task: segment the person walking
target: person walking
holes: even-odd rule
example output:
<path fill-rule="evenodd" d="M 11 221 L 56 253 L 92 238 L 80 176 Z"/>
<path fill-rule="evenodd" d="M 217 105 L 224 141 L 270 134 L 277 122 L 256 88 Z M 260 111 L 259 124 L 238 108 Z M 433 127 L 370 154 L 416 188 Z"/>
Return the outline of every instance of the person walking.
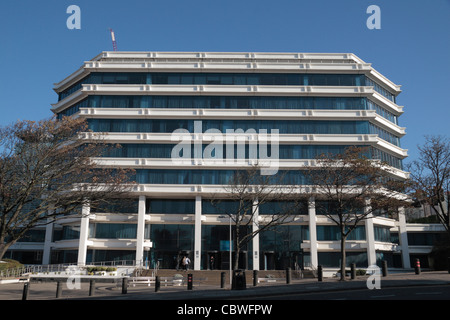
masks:
<path fill-rule="evenodd" d="M 188 257 L 185 257 L 185 264 L 186 272 L 189 268 L 190 260 Z"/>
<path fill-rule="evenodd" d="M 185 255 L 182 259 L 181 263 L 182 265 L 182 269 L 185 270 L 186 270 L 186 257 Z"/>
<path fill-rule="evenodd" d="M 214 270 L 214 257 L 215 256 L 211 255 L 210 260 L 210 270 Z"/>

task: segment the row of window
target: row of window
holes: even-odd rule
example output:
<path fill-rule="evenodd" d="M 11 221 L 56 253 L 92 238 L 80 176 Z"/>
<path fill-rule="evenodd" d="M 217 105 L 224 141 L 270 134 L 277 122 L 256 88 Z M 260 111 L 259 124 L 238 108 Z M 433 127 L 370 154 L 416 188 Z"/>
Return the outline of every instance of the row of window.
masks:
<path fill-rule="evenodd" d="M 236 170 L 209 169 L 136 169 L 134 174 L 130 177 L 131 181 L 134 181 L 140 184 L 167 184 L 180 185 L 184 184 L 195 185 L 229 185 L 235 180 L 237 172 Z M 274 175 L 265 175 L 264 171 L 262 178 L 267 184 L 276 185 L 310 185 L 311 181 L 304 174 L 301 170 L 278 170 Z M 265 168 L 272 174 L 275 169 L 273 168 Z M 245 174 L 245 171 L 240 172 Z"/>
<path fill-rule="evenodd" d="M 389 132 L 371 123 L 369 123 L 369 133 L 372 134 L 376 134 L 382 139 L 396 146 L 400 146 L 400 138 Z"/>
<path fill-rule="evenodd" d="M 89 226 L 89 237 L 101 239 L 135 239 L 137 235 L 137 224 L 111 223 L 91 223 Z M 285 226 L 278 226 L 276 230 L 267 231 L 261 234 L 262 243 L 281 241 L 288 239 L 300 241 L 303 240 L 309 240 L 309 227 L 305 225 L 287 225 Z M 179 233 L 179 226 L 184 226 L 184 233 L 189 234 L 194 225 L 159 225 L 146 225 L 145 229 L 144 238 L 155 240 L 163 236 L 157 234 L 151 235 L 152 231 L 162 232 L 161 229 L 165 232 L 164 239 L 177 238 L 170 235 L 170 229 L 176 228 Z M 422 232 L 418 233 L 408 232 L 408 245 L 421 245 L 432 246 L 438 241 L 443 239 L 443 233 L 432 233 Z M 55 229 L 53 233 L 53 241 L 68 240 L 72 240 L 79 239 L 80 233 L 80 226 L 64 226 L 63 228 Z M 190 200 L 174 200 L 179 202 L 172 206 L 169 201 L 165 200 L 151 200 L 151 205 L 160 209 L 153 212 L 183 212 L 182 201 L 190 206 Z M 333 241 L 340 240 L 340 229 L 336 226 L 317 226 L 317 240 L 322 241 Z M 374 226 L 374 241 L 398 243 L 398 235 L 395 233 L 391 233 L 389 227 Z M 35 229 L 28 232 L 19 242 L 45 242 L 45 229 Z M 224 228 L 224 226 L 212 226 L 202 225 L 202 237 L 205 239 L 212 239 L 217 238 L 220 234 L 217 229 Z M 349 234 L 348 240 L 366 240 L 365 226 L 359 226 Z M 272 206 L 278 206 L 281 204 L 273 202 L 265 207 L 268 209 Z M 207 211 L 209 201 L 202 204 Z M 260 213 L 264 211 L 264 207 L 260 206 Z M 227 236 L 221 237 L 225 240 L 228 236 L 228 229 Z M 184 238 L 189 239 L 190 235 Z M 228 206 L 233 207 L 230 203 Z M 185 212 L 192 213 L 195 211 Z"/>
<path fill-rule="evenodd" d="M 165 158 L 169 159 L 173 156 L 174 144 L 131 144 L 125 143 L 117 147 L 108 148 L 104 153 L 102 157 L 123 158 Z M 314 159 L 323 154 L 343 154 L 346 148 L 352 147 L 348 145 L 278 145 L 278 159 Z M 380 160 L 398 169 L 402 169 L 402 160 L 373 147 L 369 147 L 366 156 L 370 158 Z M 256 158 L 260 158 L 260 146 L 244 144 L 240 145 L 234 144 L 233 153 L 232 157 L 235 159 L 250 159 L 250 149 L 253 148 L 252 154 L 254 154 Z M 228 155 L 227 151 L 230 147 L 223 143 L 221 148 L 218 144 L 207 154 L 212 158 L 218 157 L 220 153 L 224 157 Z M 194 157 L 196 145 L 192 144 L 190 150 L 190 156 Z M 184 149 L 181 149 L 177 155 L 178 157 L 183 158 L 189 156 L 184 154 Z M 267 154 L 268 157 L 273 153 L 272 146 L 267 145 Z M 209 145 L 203 144 L 201 150 L 204 159 L 205 157 L 205 148 Z"/>
<path fill-rule="evenodd" d="M 151 198 L 146 200 L 146 213 L 167 214 L 195 214 L 195 199 L 155 199 Z M 308 207 L 306 199 L 300 199 L 296 201 L 289 200 L 275 200 L 267 201 L 259 204 L 259 214 L 277 214 L 281 212 L 286 212 L 297 215 L 308 215 Z M 109 200 L 107 204 L 91 207 L 91 212 L 100 213 L 117 213 L 132 214 L 138 212 L 138 199 L 115 199 Z M 240 209 L 240 205 L 239 201 L 222 199 L 224 200 L 202 200 L 202 214 L 216 214 L 220 215 L 227 214 L 231 212 L 235 212 Z M 315 200 L 316 214 L 321 215 L 332 214 L 336 214 L 336 203 L 325 200 Z M 241 208 L 251 207 L 251 203 L 244 203 Z"/>
<path fill-rule="evenodd" d="M 191 133 L 198 132 L 196 133 L 204 132 L 211 129 L 218 130 L 225 134 L 229 130 L 255 130 L 255 134 L 264 129 L 269 134 L 276 129 L 282 134 L 367 134 L 372 133 L 369 129 L 369 122 L 365 121 L 325 120 L 209 120 L 177 119 L 88 119 L 89 129 L 95 132 L 125 132 L 148 133 L 172 133 L 178 129 L 185 129 Z"/>
<path fill-rule="evenodd" d="M 191 252 L 194 250 L 193 245 L 187 238 L 185 241 L 173 240 L 169 248 L 156 249 L 145 253 L 148 259 L 149 266 L 153 268 L 158 260 L 159 267 L 174 269 L 183 252 Z M 86 263 L 109 261 L 118 261 L 123 260 L 134 261 L 136 253 L 132 250 L 110 250 L 88 249 L 87 254 Z M 269 259 L 271 253 L 277 252 L 278 255 L 271 257 L 276 260 L 277 266 L 280 260 L 287 257 L 281 255 L 279 248 L 291 250 L 291 253 L 296 252 L 301 252 L 299 247 L 297 241 L 288 241 L 280 239 L 277 243 L 260 244 L 260 248 L 263 253 L 267 250 L 269 255 L 263 254 L 260 255 L 261 260 L 260 264 L 270 270 L 275 268 L 263 259 Z M 77 263 L 78 250 L 52 250 L 52 263 Z M 339 252 L 318 252 L 318 259 L 319 265 L 326 267 L 339 267 L 341 256 Z M 368 266 L 367 252 L 355 252 L 351 251 L 346 253 L 347 268 L 354 262 L 358 268 L 364 268 Z M 389 268 L 395 263 L 392 254 L 384 252 L 376 252 L 377 263 L 380 267 L 383 260 L 387 260 Z M 23 262 L 22 255 L 28 253 L 23 251 L 14 251 L 12 257 Z M 208 261 L 207 251 L 215 249 L 210 249 L 206 245 L 202 247 L 202 258 Z M 309 252 L 300 253 L 305 261 L 310 261 Z M 41 256 L 38 261 L 30 259 L 28 263 L 35 264 L 40 263 Z M 252 261 L 249 254 L 248 268 L 252 270 Z M 221 269 L 223 266 L 217 265 L 215 268 Z M 205 260 L 203 268 L 207 269 Z M 213 242 L 211 247 L 217 248 Z M 282 266 L 275 269 L 283 270 Z M 396 267 L 402 267 L 399 262 Z M 239 259 L 242 260 L 244 256 Z"/>
<path fill-rule="evenodd" d="M 72 115 L 78 112 L 80 108 L 189 108 L 194 109 L 198 108 L 229 109 L 316 109 L 359 110 L 375 110 L 377 114 L 394 123 L 398 124 L 397 116 L 376 104 L 376 103 L 367 98 L 361 97 L 281 97 L 271 96 L 267 97 L 255 96 L 244 96 L 240 97 L 232 96 L 154 96 L 94 95 L 88 97 L 58 114 L 59 118 Z"/>
<path fill-rule="evenodd" d="M 377 134 L 383 139 L 399 147 L 400 140 L 397 136 L 367 121 L 341 120 L 237 120 L 206 120 L 182 119 L 88 119 L 89 129 L 95 132 L 123 132 L 146 133 L 173 133 L 175 130 L 182 129 L 191 133 L 197 132 L 198 133 L 213 129 L 225 133 L 229 130 L 242 130 L 257 133 L 264 129 L 269 134 L 274 132 L 272 130 L 277 129 L 279 134 Z"/>
<path fill-rule="evenodd" d="M 137 224 L 115 223 L 91 223 L 89 226 L 89 237 L 100 239 L 136 239 L 137 235 Z M 264 232 L 261 239 L 264 241 L 273 241 L 278 236 L 275 234 L 284 231 L 286 238 L 295 239 L 299 241 L 304 240 L 309 240 L 309 227 L 305 225 L 289 226 L 278 226 L 276 230 Z M 171 236 L 170 233 L 164 225 L 151 225 L 147 224 L 145 227 L 144 236 L 145 239 L 151 239 L 157 243 L 162 236 L 166 242 L 177 237 Z M 340 240 L 340 228 L 337 226 L 317 226 L 316 230 L 318 241 L 335 241 Z M 54 234 L 54 241 L 79 239 L 79 227 L 66 226 Z M 390 242 L 392 241 L 389 228 L 383 227 L 374 227 L 375 235 L 375 241 Z M 348 236 L 347 240 L 366 240 L 365 226 L 357 226 Z M 152 238 L 152 227 L 154 231 L 162 228 L 167 231 L 163 236 L 156 234 Z M 427 241 L 412 241 L 411 245 L 423 244 L 424 245 L 433 245 L 433 242 Z M 191 238 L 188 231 L 195 227 L 192 225 L 186 225 L 184 233 L 188 234 L 185 238 L 190 240 Z M 217 238 L 219 234 L 216 230 L 215 235 L 211 233 L 209 237 L 204 233 L 202 238 L 211 239 Z M 436 234 L 420 234 L 424 239 L 429 238 L 437 238 Z M 223 228 L 223 226 L 204 226 L 210 230 L 213 229 Z M 299 231 L 297 233 L 289 234 L 288 229 Z M 44 242 L 44 237 L 38 241 L 33 242 Z M 228 238 L 225 236 L 222 240 Z M 177 229 L 179 233 L 179 226 Z"/>
<path fill-rule="evenodd" d="M 394 102 L 395 96 L 376 82 L 363 75 L 357 74 L 318 74 L 270 73 L 150 73 L 128 72 L 106 72 L 104 73 L 92 73 L 60 93 L 59 94 L 59 100 L 63 99 L 81 88 L 83 84 L 155 84 L 162 85 L 166 84 L 173 85 L 247 85 L 263 85 L 320 86 L 374 86 L 374 89 Z"/>
<path fill-rule="evenodd" d="M 198 169 L 194 170 L 184 169 L 136 169 L 133 180 L 140 184 L 187 184 L 206 185 L 211 184 L 224 185 L 228 185 L 236 174 L 236 170 L 216 170 Z M 273 184 L 298 185 L 306 185 L 310 184 L 302 173 L 297 170 L 287 171 L 279 170 L 276 175 L 268 176 L 267 175 L 268 183 Z"/>
<path fill-rule="evenodd" d="M 367 77 L 365 79 L 365 85 L 368 86 L 373 86 L 375 91 L 376 91 L 388 99 L 394 102 L 395 103 L 396 101 L 395 96 L 386 89 L 373 80 Z"/>

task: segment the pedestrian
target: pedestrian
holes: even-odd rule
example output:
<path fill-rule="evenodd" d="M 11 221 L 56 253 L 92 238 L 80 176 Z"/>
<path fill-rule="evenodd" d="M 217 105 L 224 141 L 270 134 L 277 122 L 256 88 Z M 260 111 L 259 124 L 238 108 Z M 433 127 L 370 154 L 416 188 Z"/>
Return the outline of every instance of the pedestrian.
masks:
<path fill-rule="evenodd" d="M 190 268 L 189 267 L 190 260 L 187 256 L 185 259 L 185 263 L 186 271 Z"/>
<path fill-rule="evenodd" d="M 185 255 L 182 259 L 182 263 L 181 261 L 182 265 L 182 269 L 185 270 L 186 270 L 186 258 Z"/>
<path fill-rule="evenodd" d="M 211 255 L 210 260 L 210 269 L 213 270 L 214 270 L 214 257 L 215 256 Z"/>

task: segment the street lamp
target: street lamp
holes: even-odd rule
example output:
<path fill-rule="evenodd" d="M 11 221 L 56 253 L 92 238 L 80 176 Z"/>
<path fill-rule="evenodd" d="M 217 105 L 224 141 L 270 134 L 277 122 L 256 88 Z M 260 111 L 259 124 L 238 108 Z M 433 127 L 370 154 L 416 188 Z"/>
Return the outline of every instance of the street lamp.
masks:
<path fill-rule="evenodd" d="M 231 219 L 231 215 L 228 216 L 229 220 L 229 277 L 230 289 L 232 285 L 232 246 L 231 241 L 232 243 Z M 227 218 L 227 216 L 220 215 L 218 218 Z"/>

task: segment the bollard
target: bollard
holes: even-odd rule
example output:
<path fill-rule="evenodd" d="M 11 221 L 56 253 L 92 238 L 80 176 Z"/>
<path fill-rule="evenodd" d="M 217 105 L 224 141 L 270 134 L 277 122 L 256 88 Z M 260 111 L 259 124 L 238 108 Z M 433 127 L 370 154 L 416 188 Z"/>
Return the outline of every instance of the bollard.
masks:
<path fill-rule="evenodd" d="M 29 282 L 25 282 L 27 283 L 24 283 L 23 293 L 22 298 L 22 300 L 27 300 L 28 295 L 29 291 Z"/>
<path fill-rule="evenodd" d="M 127 292 L 128 283 L 128 279 L 127 278 L 123 278 L 122 281 L 122 294 L 126 294 Z"/>
<path fill-rule="evenodd" d="M 257 286 L 258 282 L 258 270 L 253 270 L 253 286 Z"/>
<path fill-rule="evenodd" d="M 318 281 L 320 281 L 320 283 L 323 279 L 323 269 L 321 265 L 319 265 L 317 269 L 318 271 Z"/>
<path fill-rule="evenodd" d="M 356 278 L 356 265 L 357 264 L 353 263 L 351 265 L 351 278 L 352 280 Z"/>
<path fill-rule="evenodd" d="M 193 288 L 193 276 L 192 274 L 188 274 L 188 277 L 187 290 L 192 290 Z"/>
<path fill-rule="evenodd" d="M 221 272 L 221 280 L 220 287 L 223 288 L 225 287 L 225 274 L 226 274 L 225 272 Z"/>
<path fill-rule="evenodd" d="M 384 260 L 382 262 L 382 276 L 385 277 L 387 276 L 388 272 L 387 262 L 388 261 Z"/>
<path fill-rule="evenodd" d="M 95 292 L 95 280 L 90 280 L 89 292 L 89 296 L 94 296 Z"/>
<path fill-rule="evenodd" d="M 56 298 L 60 298 L 62 294 L 62 290 L 61 281 L 57 281 L 56 297 Z"/>
<path fill-rule="evenodd" d="M 157 276 L 155 278 L 155 292 L 159 292 L 160 290 L 160 278 L 161 277 Z"/>
<path fill-rule="evenodd" d="M 419 274 L 421 273 L 420 260 L 418 259 L 416 259 L 415 270 L 415 274 Z"/>
<path fill-rule="evenodd" d="M 286 283 L 289 284 L 291 283 L 291 268 L 286 268 Z"/>

